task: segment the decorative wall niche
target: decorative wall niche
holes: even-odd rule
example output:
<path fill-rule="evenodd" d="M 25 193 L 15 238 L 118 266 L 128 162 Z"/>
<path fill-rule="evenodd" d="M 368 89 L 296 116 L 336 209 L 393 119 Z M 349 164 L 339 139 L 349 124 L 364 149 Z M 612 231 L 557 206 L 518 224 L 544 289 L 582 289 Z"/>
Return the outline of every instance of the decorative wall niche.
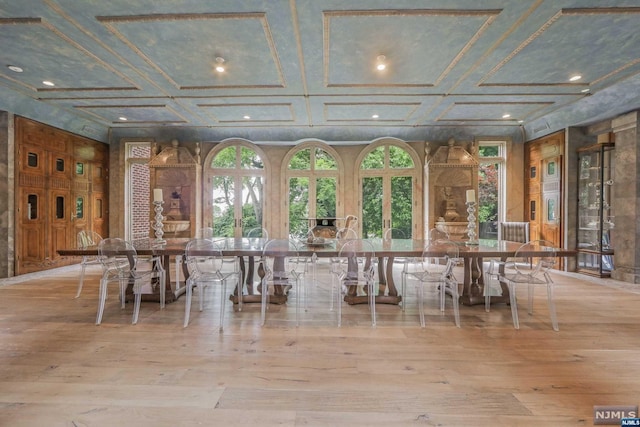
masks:
<path fill-rule="evenodd" d="M 153 197 L 154 189 L 161 189 L 164 203 L 163 207 L 164 223 L 164 237 L 195 237 L 197 231 L 201 226 L 201 205 L 202 195 L 201 166 L 198 161 L 194 158 L 186 147 L 180 147 L 178 140 L 173 140 L 170 147 L 165 148 L 150 160 L 149 165 L 151 174 L 150 181 L 151 188 L 149 193 Z M 150 211 L 150 225 L 155 214 Z M 150 228 L 150 237 L 154 236 L 155 231 Z"/>
<path fill-rule="evenodd" d="M 466 190 L 474 189 L 477 201 L 478 189 L 478 163 L 475 157 L 475 145 L 470 142 L 470 152 L 461 145 L 456 145 L 454 138 L 448 141 L 447 145 L 438 147 L 430 158 L 430 147 L 428 142 L 425 151 L 425 181 L 429 184 L 424 187 L 427 193 L 425 199 L 425 231 L 436 228 L 448 233 L 452 239 L 457 240 L 467 239 L 467 225 Z"/>

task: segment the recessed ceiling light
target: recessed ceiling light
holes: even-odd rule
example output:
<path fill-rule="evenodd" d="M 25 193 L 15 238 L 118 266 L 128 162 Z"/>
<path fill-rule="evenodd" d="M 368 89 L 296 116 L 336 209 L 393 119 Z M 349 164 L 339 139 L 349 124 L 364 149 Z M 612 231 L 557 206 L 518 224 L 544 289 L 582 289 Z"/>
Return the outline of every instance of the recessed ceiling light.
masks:
<path fill-rule="evenodd" d="M 119 120 L 122 121 L 126 121 L 129 120 L 125 117 L 119 117 Z"/>
<path fill-rule="evenodd" d="M 42 82 L 44 85 L 52 87 L 56 85 L 53 82 L 45 80 L 45 81 Z"/>
<path fill-rule="evenodd" d="M 244 115 L 243 117 L 244 119 L 249 120 L 251 117 L 248 115 Z"/>
<path fill-rule="evenodd" d="M 506 113 L 507 114 L 503 114 L 502 118 L 507 119 L 505 118 L 510 118 L 511 116 L 510 114 Z"/>
<path fill-rule="evenodd" d="M 374 114 L 373 113 L 372 118 L 375 119 L 379 118 L 379 115 L 378 114 Z"/>
<path fill-rule="evenodd" d="M 580 75 L 574 75 L 569 78 L 569 81 L 576 81 L 581 79 L 583 77 Z"/>
<path fill-rule="evenodd" d="M 581 91 L 582 93 L 586 93 L 590 91 L 590 89 L 588 88 L 583 89 Z"/>
<path fill-rule="evenodd" d="M 12 71 L 18 73 L 22 73 L 23 71 L 23 69 L 21 67 L 13 65 L 8 65 L 7 68 Z"/>
<path fill-rule="evenodd" d="M 377 57 L 377 62 L 376 69 L 380 71 L 381 71 L 385 70 L 387 65 L 386 63 L 386 59 L 385 55 L 380 55 L 378 56 Z"/>
<path fill-rule="evenodd" d="M 225 69 L 224 65 L 225 59 L 221 57 L 216 57 L 215 60 L 217 65 L 216 65 L 215 69 L 216 71 L 221 73 L 225 71 Z"/>

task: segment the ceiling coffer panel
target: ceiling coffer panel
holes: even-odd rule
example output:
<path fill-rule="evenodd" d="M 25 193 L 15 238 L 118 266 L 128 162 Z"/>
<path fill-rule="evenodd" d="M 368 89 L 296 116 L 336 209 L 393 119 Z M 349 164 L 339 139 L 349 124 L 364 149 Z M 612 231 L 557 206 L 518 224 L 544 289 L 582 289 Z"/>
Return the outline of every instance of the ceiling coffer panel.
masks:
<path fill-rule="evenodd" d="M 0 19 L 0 57 L 3 63 L 0 75 L 21 86 L 36 92 L 47 92 L 107 90 L 134 90 L 138 88 L 128 79 L 107 62 L 102 60 L 46 21 L 38 18 L 18 18 L 14 19 Z M 5 67 L 16 63 L 25 71 L 18 76 L 9 74 Z M 43 87 L 42 80 L 53 82 L 55 88 Z"/>
<path fill-rule="evenodd" d="M 99 119 L 115 123 L 122 124 L 183 124 L 188 121 L 169 106 L 161 104 L 152 104 L 148 105 L 87 105 L 76 108 Z M 126 118 L 126 120 L 120 120 L 121 117 Z"/>
<path fill-rule="evenodd" d="M 329 103 L 325 104 L 325 121 L 331 122 L 368 121 L 368 120 L 380 122 L 384 121 L 405 122 L 411 117 L 420 106 L 420 103 L 384 103 Z"/>
<path fill-rule="evenodd" d="M 630 71 L 640 72 L 640 8 L 594 8 L 590 9 L 562 9 L 533 33 L 490 72 L 481 85 L 551 86 L 558 85 L 575 86 L 576 90 L 599 83 L 608 78 L 619 78 Z M 568 80 L 575 74 L 583 77 L 574 83 Z M 558 64 L 564 59 L 570 59 L 570 67 L 566 63 Z M 616 40 L 615 45 L 611 45 L 610 40 Z"/>
<path fill-rule="evenodd" d="M 244 14 L 184 14 L 102 17 L 98 18 L 131 49 L 157 70 L 178 89 L 246 88 L 284 87 L 285 83 L 265 13 L 246 13 Z M 222 63 L 226 72 L 217 72 L 214 68 Z"/>
<path fill-rule="evenodd" d="M 325 12 L 325 76 L 326 86 L 381 86 L 403 86 L 422 87 L 437 86 L 471 48 L 497 15 L 499 11 L 451 10 L 414 10 L 410 11 L 355 11 Z M 386 67 L 383 72 L 376 68 L 379 63 L 384 63 Z"/>
<path fill-rule="evenodd" d="M 512 122 L 517 121 L 534 114 L 537 110 L 551 105 L 551 103 L 539 102 L 524 102 L 520 103 L 516 102 L 507 103 L 475 102 L 461 102 L 452 104 L 445 112 L 438 117 L 437 121 L 497 121 Z"/>
<path fill-rule="evenodd" d="M 214 120 L 223 123 L 277 122 L 290 123 L 295 121 L 292 105 L 287 103 L 270 103 L 268 104 L 198 104 L 198 107 L 206 114 Z"/>

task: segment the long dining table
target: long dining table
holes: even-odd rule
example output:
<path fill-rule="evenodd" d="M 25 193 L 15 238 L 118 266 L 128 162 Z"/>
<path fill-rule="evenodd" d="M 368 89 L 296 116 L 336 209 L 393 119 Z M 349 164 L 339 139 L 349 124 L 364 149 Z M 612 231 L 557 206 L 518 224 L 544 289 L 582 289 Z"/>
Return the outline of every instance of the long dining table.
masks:
<path fill-rule="evenodd" d="M 505 261 L 508 257 L 513 257 L 522 243 L 500 240 L 487 240 L 481 239 L 478 245 L 468 245 L 463 241 L 459 241 L 459 257 L 463 259 L 463 276 L 460 303 L 467 305 L 484 304 L 484 286 L 483 263 L 486 258 L 493 258 Z M 395 258 L 409 258 L 422 256 L 426 241 L 415 239 L 383 239 L 368 239 L 374 252 L 362 255 L 378 258 L 378 272 L 379 292 L 375 303 L 398 304 L 403 301 L 394 282 L 393 270 Z M 227 257 L 237 257 L 245 286 L 238 287 L 230 298 L 234 303 L 238 302 L 239 288 L 247 288 L 247 294 L 242 291 L 242 303 L 261 302 L 261 296 L 256 294 L 253 285 L 255 259 L 263 256 L 263 248 L 267 240 L 260 238 L 222 238 L 217 240 L 222 248 L 223 255 Z M 188 238 L 173 238 L 160 243 L 154 238 L 132 241 L 138 255 L 155 257 L 161 259 L 169 278 L 166 282 L 165 299 L 168 303 L 175 301 L 184 291 L 184 287 L 172 287 L 170 261 L 172 256 L 184 256 Z M 300 241 L 295 250 L 282 255 L 296 255 L 310 258 L 331 258 L 339 255 L 341 241 L 329 240 L 322 244 L 308 244 Z M 62 249 L 57 252 L 63 256 L 73 256 L 98 255 L 98 247 Z M 500 283 L 502 294 L 491 296 L 491 303 L 509 303 L 509 292 L 506 284 Z M 368 296 L 351 294 L 345 296 L 345 301 L 350 304 L 368 303 Z M 575 257 L 575 250 L 557 248 L 556 257 Z M 286 294 L 280 291 L 269 300 L 273 303 L 286 303 Z M 183 262 L 183 274 L 188 278 L 188 270 Z"/>

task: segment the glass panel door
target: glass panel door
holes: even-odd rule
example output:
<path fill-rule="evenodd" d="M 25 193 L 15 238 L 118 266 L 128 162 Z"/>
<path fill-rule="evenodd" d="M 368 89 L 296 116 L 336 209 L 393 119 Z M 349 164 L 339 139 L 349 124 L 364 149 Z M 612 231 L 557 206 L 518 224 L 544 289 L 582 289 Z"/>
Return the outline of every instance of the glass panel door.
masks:
<path fill-rule="evenodd" d="M 309 208 L 309 177 L 293 177 L 289 179 L 289 235 L 300 238 L 305 237 L 309 228 L 309 219 L 310 215 Z"/>
<path fill-rule="evenodd" d="M 364 177 L 362 180 L 362 237 L 366 238 L 383 237 L 383 177 Z"/>
<path fill-rule="evenodd" d="M 241 216 L 242 236 L 247 236 L 248 232 L 255 228 L 259 228 L 263 226 L 263 206 L 262 199 L 263 179 L 259 176 L 246 176 L 242 178 L 243 183 L 242 190 L 242 211 Z"/>
<path fill-rule="evenodd" d="M 390 214 L 391 220 L 391 228 L 399 229 L 406 238 L 412 238 L 413 210 L 412 211 L 413 204 L 412 177 L 406 176 L 391 177 L 391 210 Z"/>
<path fill-rule="evenodd" d="M 214 176 L 212 180 L 212 190 L 213 224 L 214 236 L 221 237 L 235 237 L 235 230 L 237 226 L 237 222 L 235 214 L 235 201 L 236 197 L 235 184 L 233 177 L 229 176 Z"/>

